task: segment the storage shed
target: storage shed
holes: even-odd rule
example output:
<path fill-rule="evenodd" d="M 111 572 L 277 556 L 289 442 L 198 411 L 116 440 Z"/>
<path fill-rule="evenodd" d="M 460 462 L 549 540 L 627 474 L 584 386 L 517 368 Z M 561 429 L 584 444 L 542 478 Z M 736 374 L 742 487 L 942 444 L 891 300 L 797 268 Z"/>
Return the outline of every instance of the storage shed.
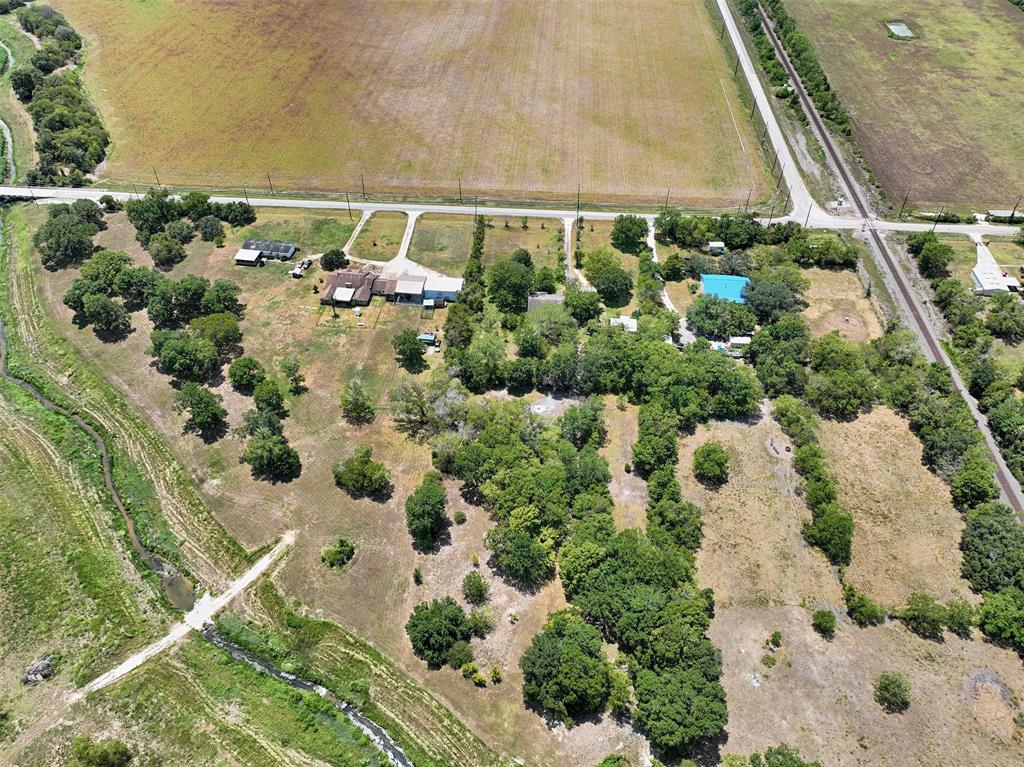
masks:
<path fill-rule="evenodd" d="M 432 299 L 440 305 L 456 301 L 463 287 L 464 279 L 444 276 L 428 276 L 425 280 L 423 288 L 423 296 L 424 300 Z"/>

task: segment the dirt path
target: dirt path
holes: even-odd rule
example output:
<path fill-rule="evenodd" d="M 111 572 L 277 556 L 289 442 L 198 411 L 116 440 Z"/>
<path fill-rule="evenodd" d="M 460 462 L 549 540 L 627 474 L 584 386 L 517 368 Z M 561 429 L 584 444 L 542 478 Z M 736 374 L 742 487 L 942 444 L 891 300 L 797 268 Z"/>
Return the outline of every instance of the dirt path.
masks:
<path fill-rule="evenodd" d="M 106 673 L 102 674 L 68 696 L 68 703 L 75 703 L 89 693 L 102 689 L 114 683 L 149 660 L 182 640 L 193 630 L 201 631 L 212 619 L 219 612 L 263 574 L 296 539 L 296 531 L 286 531 L 273 549 L 258 560 L 244 573 L 230 584 L 222 593 L 215 597 L 208 593 L 203 596 L 179 623 L 174 624 L 165 636 L 136 653 Z"/>

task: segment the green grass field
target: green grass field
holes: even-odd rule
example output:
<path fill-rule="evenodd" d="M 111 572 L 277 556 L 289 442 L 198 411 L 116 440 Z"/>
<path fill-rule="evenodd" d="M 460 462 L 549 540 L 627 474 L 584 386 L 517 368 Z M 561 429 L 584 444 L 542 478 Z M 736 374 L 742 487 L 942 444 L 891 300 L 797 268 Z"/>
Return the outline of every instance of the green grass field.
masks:
<path fill-rule="evenodd" d="M 0 80 L 0 116 L 11 130 L 14 141 L 13 152 L 17 180 L 21 180 L 26 172 L 35 163 L 35 137 L 30 117 L 10 87 L 10 74 L 13 68 L 26 63 L 35 50 L 31 40 L 21 31 L 0 18 L 0 40 L 10 48 L 14 56 L 13 65 L 9 62 Z"/>
<path fill-rule="evenodd" d="M 373 214 L 363 226 L 349 251 L 349 255 L 363 259 L 379 261 L 387 261 L 397 255 L 407 224 L 407 214 L 398 212 L 379 212 Z"/>
<path fill-rule="evenodd" d="M 194 0 L 56 0 L 56 5 L 90 42 L 84 76 L 115 141 L 103 175 L 124 182 L 153 183 L 155 165 L 161 182 L 221 188 L 261 188 L 293 189 L 385 193 L 456 197 L 460 183 L 463 196 L 569 200 L 581 183 L 584 199 L 652 203 L 671 189 L 672 202 L 692 206 L 735 207 L 753 187 L 755 200 L 770 193 L 767 175 L 726 57 L 702 0 L 648 0 L 642 8 L 613 2 L 592 3 L 584 14 L 574 0 L 522 0 L 512 3 L 459 2 L 383 3 L 367 0 L 331 4 L 304 0 L 283 5 L 230 0 L 213 4 Z"/>
<path fill-rule="evenodd" d="M 910 189 L 910 205 L 922 209 L 945 203 L 966 209 L 1011 208 L 1024 186 L 1024 142 L 1019 127 L 1024 108 L 1024 91 L 1019 87 L 1024 56 L 1024 27 L 1020 11 L 1005 0 L 897 0 L 881 4 L 875 0 L 789 0 L 785 5 L 814 45 L 832 84 L 853 115 L 854 136 L 867 161 L 890 198 L 899 201 Z M 917 37 L 904 42 L 890 37 L 885 21 L 906 21 Z"/>
<path fill-rule="evenodd" d="M 551 219 L 528 218 L 524 230 L 522 218 L 496 217 L 489 217 L 484 247 L 483 260 L 485 268 L 520 248 L 526 249 L 531 255 L 535 268 L 549 267 L 558 270 L 563 260 L 564 248 L 561 222 Z M 417 220 L 409 250 L 409 258 L 427 267 L 452 276 L 461 276 L 472 245 L 473 225 L 472 216 L 429 214 L 420 216 Z"/>

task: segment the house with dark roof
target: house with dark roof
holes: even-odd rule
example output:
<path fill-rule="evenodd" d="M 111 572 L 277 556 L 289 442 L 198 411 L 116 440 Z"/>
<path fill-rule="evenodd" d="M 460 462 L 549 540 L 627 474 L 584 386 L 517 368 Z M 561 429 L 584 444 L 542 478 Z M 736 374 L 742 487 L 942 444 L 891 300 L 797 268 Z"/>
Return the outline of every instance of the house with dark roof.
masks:
<path fill-rule="evenodd" d="M 371 272 L 352 269 L 346 269 L 327 275 L 324 288 L 320 296 L 320 303 L 324 305 L 347 306 L 364 306 L 368 305 L 374 292 L 373 288 L 378 276 Z"/>
<path fill-rule="evenodd" d="M 276 240 L 259 240 L 251 239 L 245 241 L 242 246 L 242 251 L 249 251 L 258 252 L 263 259 L 272 259 L 285 261 L 293 258 L 298 249 L 296 245 Z"/>

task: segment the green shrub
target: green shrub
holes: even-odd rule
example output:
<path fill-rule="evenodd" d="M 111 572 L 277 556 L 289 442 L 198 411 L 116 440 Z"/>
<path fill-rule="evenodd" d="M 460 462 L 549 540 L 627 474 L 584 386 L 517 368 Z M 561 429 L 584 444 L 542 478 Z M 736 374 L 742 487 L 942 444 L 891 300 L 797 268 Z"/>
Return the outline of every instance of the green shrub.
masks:
<path fill-rule="evenodd" d="M 729 455 L 723 446 L 717 442 L 707 442 L 696 449 L 693 458 L 693 471 L 696 478 L 703 484 L 710 487 L 720 487 L 728 481 L 729 473 Z"/>
<path fill-rule="evenodd" d="M 321 558 L 323 563 L 332 568 L 342 567 L 346 564 L 353 558 L 355 551 L 355 547 L 348 541 L 344 538 L 339 538 L 337 542 L 328 547 L 323 553 Z"/>
<path fill-rule="evenodd" d="M 837 623 L 835 615 L 829 610 L 818 610 L 813 613 L 812 620 L 812 626 L 815 631 L 825 638 L 830 639 L 834 636 Z"/>
<path fill-rule="evenodd" d="M 874 698 L 888 713 L 899 713 L 905 711 L 909 706 L 911 701 L 910 696 L 911 687 L 908 681 L 899 672 L 884 672 L 874 681 Z"/>

